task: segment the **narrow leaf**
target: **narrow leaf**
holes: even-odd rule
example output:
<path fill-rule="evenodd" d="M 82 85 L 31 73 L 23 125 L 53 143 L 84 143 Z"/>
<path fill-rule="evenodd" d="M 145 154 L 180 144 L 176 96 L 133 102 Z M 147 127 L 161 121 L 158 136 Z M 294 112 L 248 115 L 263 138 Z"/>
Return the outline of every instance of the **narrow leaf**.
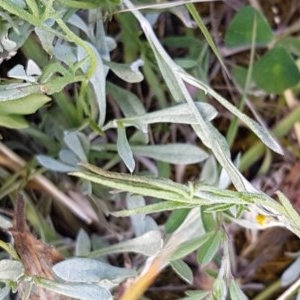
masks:
<path fill-rule="evenodd" d="M 131 173 L 134 171 L 135 166 L 135 162 L 134 160 L 132 151 L 128 141 L 127 138 L 125 129 L 122 124 L 118 123 L 118 127 L 117 132 L 118 132 L 117 143 L 117 149 L 120 156 L 127 167 Z"/>

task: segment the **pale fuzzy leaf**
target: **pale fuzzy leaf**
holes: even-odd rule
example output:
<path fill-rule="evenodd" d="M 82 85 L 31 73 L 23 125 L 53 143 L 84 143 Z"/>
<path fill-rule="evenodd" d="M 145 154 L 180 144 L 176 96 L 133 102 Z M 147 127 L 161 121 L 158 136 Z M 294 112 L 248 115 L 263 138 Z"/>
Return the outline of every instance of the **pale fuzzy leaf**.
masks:
<path fill-rule="evenodd" d="M 200 248 L 198 251 L 198 262 L 204 265 L 210 262 L 213 258 L 218 250 L 220 246 L 222 237 L 222 232 L 220 231 L 218 231 L 214 233 L 216 234 L 211 235 Z"/>
<path fill-rule="evenodd" d="M 204 89 L 221 104 L 226 108 L 233 114 L 236 116 L 250 128 L 264 144 L 274 151 L 280 154 L 283 154 L 283 150 L 276 140 L 272 136 L 265 127 L 257 123 L 257 122 L 250 118 L 245 114 L 240 111 L 236 107 L 215 91 L 203 82 L 197 79 L 182 71 L 181 76 L 184 81 L 190 84 L 203 90 Z"/>
<path fill-rule="evenodd" d="M 162 161 L 174 164 L 191 164 L 198 163 L 208 158 L 208 154 L 200 148 L 196 146 L 188 144 L 182 144 L 178 143 L 176 144 L 157 145 L 137 146 L 132 146 L 132 150 L 135 155 L 139 155 L 149 157 L 159 161 Z"/>
<path fill-rule="evenodd" d="M 106 65 L 120 78 L 127 82 L 132 83 L 141 82 L 144 78 L 142 74 L 139 70 L 139 67 L 143 65 L 143 60 L 139 59 L 134 62 L 130 64 L 120 64 L 118 63 L 105 61 L 105 65 Z"/>
<path fill-rule="evenodd" d="M 247 300 L 248 298 L 243 292 L 236 282 L 233 280 L 232 280 L 229 287 L 230 295 L 230 299 L 233 300 Z"/>
<path fill-rule="evenodd" d="M 156 230 L 151 230 L 153 231 L 149 231 L 142 235 L 133 239 L 118 243 L 102 249 L 96 250 L 90 253 L 88 257 L 97 257 L 109 254 L 116 253 L 124 253 L 129 252 L 136 253 L 140 253 L 147 256 L 152 256 L 158 253 L 162 246 L 162 240 L 160 232 Z"/>
<path fill-rule="evenodd" d="M 95 71 L 90 80 L 94 90 L 99 112 L 99 119 L 98 124 L 101 128 L 105 120 L 106 112 L 106 78 L 108 71 L 108 67 L 104 66 L 102 59 L 96 48 L 92 45 L 88 44 L 92 49 L 96 58 L 97 64 Z M 79 61 L 85 58 L 87 55 L 83 49 L 79 47 L 78 50 L 78 59 Z M 82 68 L 84 72 L 87 72 L 88 68 L 88 64 L 82 67 Z"/>
<path fill-rule="evenodd" d="M 9 295 L 11 288 L 9 285 L 5 285 L 5 287 L 1 288 L 0 291 L 0 299 L 2 300 L 6 300 L 11 298 L 6 298 L 8 295 L 9 297 Z"/>
<path fill-rule="evenodd" d="M 213 299 L 224 300 L 226 299 L 227 293 L 227 288 L 225 280 L 222 278 L 218 277 L 214 283 L 213 288 Z"/>
<path fill-rule="evenodd" d="M 123 217 L 130 216 L 138 214 L 148 214 L 161 212 L 178 209 L 187 208 L 192 208 L 196 205 L 192 204 L 182 203 L 170 201 L 161 201 L 163 202 L 159 202 L 141 207 L 137 207 L 133 209 L 124 210 L 120 211 L 110 212 L 110 214 L 116 217 Z"/>
<path fill-rule="evenodd" d="M 201 236 L 196 238 L 193 238 L 184 243 L 181 244 L 175 251 L 172 255 L 172 256 L 171 260 L 175 260 L 180 259 L 187 256 L 188 255 L 199 248 L 202 245 L 210 238 L 211 238 L 213 234 L 212 232 L 207 232 L 209 233 L 205 233 Z"/>
<path fill-rule="evenodd" d="M 109 82 L 107 82 L 107 90 L 108 94 L 114 97 L 114 99 L 117 103 L 121 109 L 125 117 L 133 117 L 139 115 L 144 115 L 146 112 L 141 100 L 134 94 L 133 93 L 114 84 Z"/>
<path fill-rule="evenodd" d="M 74 282 L 89 283 L 95 283 L 99 282 L 103 280 L 108 280 L 114 282 L 120 282 L 126 278 L 135 276 L 137 274 L 134 270 L 116 267 L 110 265 L 94 259 L 88 258 L 83 258 L 76 257 L 69 259 L 65 260 L 53 266 L 53 271 L 55 275 L 63 280 L 74 283 Z"/>
<path fill-rule="evenodd" d="M 2 215 L 0 215 L 0 228 L 5 229 L 11 228 L 12 227 L 12 223 L 10 219 Z"/>
<path fill-rule="evenodd" d="M 106 289 L 96 284 L 72 283 L 73 284 L 68 283 L 64 283 L 51 281 L 43 278 L 38 278 L 35 283 L 39 286 L 49 290 L 75 299 L 84 300 L 113 300 L 111 293 Z"/>
<path fill-rule="evenodd" d="M 199 123 L 198 122 L 190 110 L 189 105 L 184 103 L 171 107 L 157 111 L 137 116 L 125 118 L 126 119 L 120 119 L 124 126 L 132 126 L 136 124 L 144 124 L 167 123 L 195 124 Z M 202 102 L 195 102 L 195 105 L 199 111 L 205 121 L 209 121 L 215 118 L 218 112 L 209 104 Z M 106 128 L 117 127 L 116 123 L 110 122 L 104 127 Z"/>
<path fill-rule="evenodd" d="M 204 183 L 210 185 L 215 185 L 218 179 L 218 175 L 217 164 L 215 159 L 213 155 L 210 155 L 208 159 L 205 162 L 202 168 L 201 175 L 199 181 L 200 183 Z"/>
<path fill-rule="evenodd" d="M 211 292 L 207 291 L 187 291 L 186 293 L 188 296 L 181 299 L 182 300 L 196 300 L 209 299 L 208 296 L 209 298 L 209 293 Z"/>
<path fill-rule="evenodd" d="M 47 28 L 52 26 L 54 22 L 54 20 L 49 19 L 42 25 L 44 25 L 42 29 L 42 27 L 35 27 L 35 32 L 39 39 L 43 48 L 48 54 L 52 56 L 53 54 L 54 49 L 53 44 L 55 37 L 54 33 L 50 32 Z"/>
<path fill-rule="evenodd" d="M 0 281 L 4 281 L 8 280 L 13 281 L 17 281 L 20 277 L 24 275 L 24 269 L 22 263 L 18 261 L 6 259 L 2 259 L 1 261 L 0 259 Z"/>
<path fill-rule="evenodd" d="M 75 171 L 77 168 L 74 166 L 68 165 L 61 162 L 49 156 L 43 155 L 37 155 L 36 158 L 38 160 L 39 164 L 49 170 L 59 172 L 63 172 L 63 173 Z"/>
<path fill-rule="evenodd" d="M 284 287 L 285 287 L 291 284 L 297 279 L 300 277 L 300 255 L 283 273 L 280 279 L 281 281 L 281 286 Z"/>
<path fill-rule="evenodd" d="M 61 44 L 57 44 L 54 49 L 54 56 L 59 60 L 68 64 L 72 64 L 76 62 L 77 60 L 75 48 L 66 43 L 59 43 Z"/>
<path fill-rule="evenodd" d="M 140 236 L 149 231 L 154 230 L 159 230 L 158 226 L 152 217 L 142 214 L 136 214 L 131 216 L 130 215 L 131 222 L 136 236 Z M 126 200 L 127 208 L 130 209 L 134 209 L 140 207 L 145 207 L 146 203 L 143 197 L 138 195 L 134 195 L 127 193 Z"/>
<path fill-rule="evenodd" d="M 183 261 L 181 260 L 174 260 L 170 262 L 170 264 L 173 270 L 185 281 L 190 284 L 194 283 L 193 282 L 193 273 L 189 266 Z"/>
<path fill-rule="evenodd" d="M 75 246 L 75 256 L 82 256 L 86 255 L 90 252 L 91 248 L 91 241 L 87 233 L 82 229 L 80 229 L 77 236 Z"/>
<path fill-rule="evenodd" d="M 30 58 L 27 63 L 26 72 L 27 75 L 29 76 L 36 75 L 38 76 L 42 74 L 42 72 L 38 65 L 32 60 Z"/>
<path fill-rule="evenodd" d="M 81 141 L 78 136 L 76 132 L 65 132 L 64 134 L 64 138 L 63 138 L 65 143 L 68 147 L 71 150 L 75 153 L 80 160 L 82 162 L 86 162 L 87 160 L 86 154 L 81 143 Z"/>
<path fill-rule="evenodd" d="M 71 166 L 78 166 L 76 165 L 80 162 L 79 159 L 74 152 L 73 152 L 69 149 L 63 149 L 59 151 L 59 159 L 61 162 Z"/>
<path fill-rule="evenodd" d="M 119 125 L 117 129 L 118 134 L 117 141 L 117 147 L 118 153 L 127 167 L 131 173 L 134 171 L 135 166 L 135 162 L 134 160 L 132 151 L 126 136 L 126 132 L 124 127 L 120 124 Z"/>

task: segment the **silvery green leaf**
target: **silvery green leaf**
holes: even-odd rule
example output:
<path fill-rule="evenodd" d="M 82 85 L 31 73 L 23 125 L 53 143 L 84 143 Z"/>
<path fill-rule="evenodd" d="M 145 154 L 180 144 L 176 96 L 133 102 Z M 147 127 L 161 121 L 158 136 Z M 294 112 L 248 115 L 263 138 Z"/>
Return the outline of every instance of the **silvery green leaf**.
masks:
<path fill-rule="evenodd" d="M 193 282 L 193 275 L 192 271 L 188 265 L 182 260 L 178 259 L 180 260 L 172 260 L 170 263 L 171 266 L 174 271 L 185 281 L 190 284 L 194 283 Z"/>
<path fill-rule="evenodd" d="M 190 109 L 188 104 L 185 103 L 157 111 L 137 116 L 129 117 L 121 120 L 124 126 L 132 126 L 138 124 L 170 123 L 193 124 L 197 124 L 198 122 L 192 113 Z M 217 112 L 214 107 L 209 104 L 202 102 L 195 102 L 195 105 L 199 111 L 205 121 L 209 121 L 215 118 L 217 114 Z M 106 129 L 115 127 L 117 126 L 115 122 L 109 122 L 105 127 Z"/>
<path fill-rule="evenodd" d="M 116 41 L 112 37 L 106 36 L 105 39 L 107 47 L 109 51 L 114 51 L 112 50 L 116 49 L 117 45 Z"/>
<path fill-rule="evenodd" d="M 4 281 L 8 280 L 13 281 L 17 281 L 20 277 L 24 275 L 24 268 L 21 262 L 14 260 L 7 259 L 3 259 L 1 260 L 0 261 L 0 281 Z"/>
<path fill-rule="evenodd" d="M 118 128 L 117 129 L 118 134 L 117 141 L 117 147 L 118 153 L 127 167 L 131 173 L 134 171 L 135 166 L 135 162 L 133 156 L 133 154 L 126 136 L 126 132 L 125 129 L 122 124 L 119 124 Z"/>
<path fill-rule="evenodd" d="M 53 51 L 55 57 L 59 60 L 64 62 L 68 64 L 73 64 L 77 61 L 76 52 L 75 48 L 70 45 L 66 43 L 60 43 L 56 45 Z"/>
<path fill-rule="evenodd" d="M 186 144 L 174 143 L 175 144 L 157 145 L 136 146 L 132 146 L 132 150 L 135 155 L 137 155 L 149 157 L 159 161 L 162 161 L 174 164 L 191 164 L 198 163 L 208 158 L 208 154 L 205 151 L 198 147 L 190 144 Z"/>
<path fill-rule="evenodd" d="M 264 126 L 257 123 L 257 122 L 250 118 L 245 114 L 240 111 L 236 107 L 215 91 L 207 85 L 205 83 L 201 82 L 197 79 L 185 73 L 186 74 L 182 74 L 182 79 L 187 82 L 197 87 L 205 90 L 221 104 L 226 108 L 233 114 L 235 115 L 251 129 L 264 144 L 274 151 L 280 154 L 283 154 L 283 151 L 281 147 L 278 143 L 274 138 Z"/>
<path fill-rule="evenodd" d="M 80 258 L 78 257 L 65 260 L 53 266 L 53 271 L 57 277 L 69 282 L 86 283 L 96 283 L 102 280 L 108 280 L 114 282 L 120 282 L 126 278 L 135 276 L 137 274 L 134 270 L 116 267 L 110 265 L 94 259 L 86 258 Z"/>
<path fill-rule="evenodd" d="M 59 151 L 59 158 L 61 162 L 71 166 L 75 166 L 80 162 L 78 157 L 77 157 L 75 153 L 68 149 L 63 149 Z"/>
<path fill-rule="evenodd" d="M 83 300 L 113 300 L 111 293 L 106 289 L 96 284 L 72 283 L 73 284 L 68 283 L 64 283 L 51 281 L 43 278 L 38 278 L 36 281 L 37 286 L 42 287 L 49 290 L 57 293 L 63 295 L 76 299 Z"/>
<path fill-rule="evenodd" d="M 82 229 L 80 229 L 78 233 L 76 238 L 75 249 L 75 256 L 82 256 L 86 255 L 90 252 L 91 248 L 91 241 L 87 233 Z"/>
<path fill-rule="evenodd" d="M 233 300 L 247 300 L 248 298 L 243 292 L 236 282 L 237 281 L 232 280 L 229 287 L 230 295 L 230 299 Z"/>
<path fill-rule="evenodd" d="M 187 297 L 182 298 L 181 300 L 195 300 L 210 299 L 208 298 L 210 293 L 209 291 L 188 291 L 187 292 L 186 291 Z"/>
<path fill-rule="evenodd" d="M 22 90 L 23 87 L 27 87 L 31 84 L 27 83 L 21 83 L 23 84 L 17 83 L 14 83 L 10 84 L 0 86 L 0 102 L 2 101 L 6 101 L 18 99 L 29 95 L 30 93 L 31 92 Z"/>
<path fill-rule="evenodd" d="M 42 74 L 42 72 L 38 65 L 32 60 L 30 58 L 27 63 L 26 72 L 27 75 L 29 76 L 36 75 L 38 76 Z"/>
<path fill-rule="evenodd" d="M 227 293 L 227 288 L 225 280 L 222 278 L 218 277 L 215 281 L 213 287 L 213 299 L 224 300 L 226 299 Z"/>
<path fill-rule="evenodd" d="M 170 12 L 177 16 L 183 23 L 187 28 L 191 28 L 195 27 L 195 23 L 191 18 L 189 13 L 184 6 L 177 6 L 179 7 L 174 7 L 170 8 Z"/>
<path fill-rule="evenodd" d="M 63 138 L 65 143 L 68 147 L 71 150 L 75 153 L 80 160 L 82 162 L 86 162 L 87 160 L 86 154 L 81 143 L 81 141 L 78 136 L 76 132 L 65 132 L 64 134 L 64 138 Z"/>
<path fill-rule="evenodd" d="M 171 260 L 175 260 L 180 259 L 186 256 L 197 249 L 202 245 L 209 239 L 211 238 L 214 233 L 213 232 L 209 232 L 203 234 L 199 237 L 192 238 L 189 240 L 183 243 L 176 249 L 172 255 Z"/>
<path fill-rule="evenodd" d="M 217 164 L 214 156 L 212 155 L 210 155 L 208 159 L 207 158 L 202 168 L 201 175 L 199 181 L 200 183 L 204 183 L 210 185 L 215 185 L 218 179 L 218 175 Z"/>
<path fill-rule="evenodd" d="M 47 169 L 52 171 L 61 172 L 65 173 L 75 171 L 77 168 L 74 166 L 68 165 L 61 162 L 49 156 L 43 155 L 37 155 L 36 158 L 38 160 L 39 164 L 46 168 Z"/>
<path fill-rule="evenodd" d="M 285 287 L 291 284 L 297 279 L 300 277 L 300 255 L 283 273 L 280 280 L 281 280 L 281 286 Z"/>
<path fill-rule="evenodd" d="M 211 235 L 201 246 L 198 251 L 197 258 L 197 259 L 199 263 L 204 265 L 210 262 L 213 258 L 217 252 L 221 244 L 223 235 L 221 231 L 218 231 L 214 233 L 216 234 Z"/>
<path fill-rule="evenodd" d="M 131 252 L 136 253 L 140 253 L 147 256 L 152 256 L 158 253 L 162 246 L 162 240 L 160 232 L 157 230 L 151 230 L 140 236 L 133 239 L 118 243 L 105 248 L 102 248 L 94 251 L 89 254 L 89 257 L 97 257 L 109 254 L 116 253 Z"/>
<path fill-rule="evenodd" d="M 99 117 L 98 124 L 101 128 L 105 120 L 106 112 L 106 78 L 108 71 L 108 67 L 104 66 L 102 59 L 99 53 L 95 47 L 92 44 L 88 43 L 88 46 L 92 48 L 93 51 L 96 58 L 97 63 L 95 71 L 90 80 L 91 85 L 92 84 L 97 102 L 99 113 Z M 85 51 L 80 47 L 78 47 L 78 60 L 80 61 L 84 59 L 87 55 Z M 87 72 L 88 68 L 88 64 L 82 67 L 83 72 Z"/>
<path fill-rule="evenodd" d="M 149 231 L 154 230 L 159 230 L 158 226 L 152 217 L 142 214 L 136 214 L 131 216 L 130 215 L 131 222 L 136 236 L 140 236 Z M 127 207 L 128 209 L 132 209 L 140 207 L 144 207 L 146 205 L 145 201 L 143 197 L 139 195 L 133 195 L 129 193 L 127 193 L 126 200 Z"/>
<path fill-rule="evenodd" d="M 7 229 L 12 227 L 12 222 L 6 217 L 2 215 L 0 215 L 0 227 L 4 229 Z"/>
<path fill-rule="evenodd" d="M 53 46 L 55 35 L 51 32 L 49 30 L 48 31 L 46 26 L 42 27 L 35 27 L 35 30 L 34 30 L 40 41 L 43 48 L 48 54 L 52 56 L 54 53 L 57 46 L 59 46 L 59 44 L 57 44 L 54 48 Z"/>
<path fill-rule="evenodd" d="M 12 3 L 16 4 L 21 8 L 25 8 L 26 6 L 26 4 L 24 0 L 11 0 Z"/>
<path fill-rule="evenodd" d="M 9 285 L 5 285 L 4 287 L 0 289 L 0 299 L 3 300 L 7 300 L 11 298 L 7 298 L 5 297 L 9 296 L 10 291 L 11 289 Z"/>
<path fill-rule="evenodd" d="M 113 62 L 105 61 L 105 65 L 109 67 L 117 76 L 127 82 L 132 83 L 141 82 L 144 78 L 142 74 L 139 70 L 139 66 L 140 68 L 143 64 L 143 62 L 140 58 L 132 63 L 128 64 L 122 64 Z"/>
<path fill-rule="evenodd" d="M 134 94 L 133 93 L 114 84 L 109 82 L 107 82 L 107 93 L 112 96 L 117 103 L 120 108 L 125 116 L 126 117 L 130 117 L 140 115 L 144 115 L 146 112 L 141 100 Z"/>
<path fill-rule="evenodd" d="M 88 36 L 90 37 L 90 31 L 88 27 L 84 21 L 80 18 L 78 14 L 72 14 L 72 15 L 68 20 L 67 22 L 72 25 L 78 28 L 82 31 Z"/>

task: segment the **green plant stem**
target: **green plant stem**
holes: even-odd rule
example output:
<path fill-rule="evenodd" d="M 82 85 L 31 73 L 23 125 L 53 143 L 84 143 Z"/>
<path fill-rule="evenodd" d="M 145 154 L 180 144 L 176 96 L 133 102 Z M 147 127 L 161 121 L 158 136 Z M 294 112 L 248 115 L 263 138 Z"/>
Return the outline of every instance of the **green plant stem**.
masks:
<path fill-rule="evenodd" d="M 258 295 L 254 298 L 252 299 L 255 300 L 260 300 L 271 299 L 273 294 L 278 291 L 281 287 L 280 280 L 278 280 L 272 284 L 265 289 Z"/>
<path fill-rule="evenodd" d="M 66 24 L 62 19 L 56 19 L 57 23 L 65 34 L 65 39 L 66 39 L 80 46 L 85 50 L 88 55 L 90 59 L 90 65 L 88 70 L 86 74 L 87 80 L 88 81 L 92 76 L 94 74 L 97 63 L 95 55 L 93 51 L 88 45 L 86 42 L 85 42 L 71 31 Z"/>
<path fill-rule="evenodd" d="M 247 71 L 246 80 L 241 99 L 238 108 L 241 112 L 243 110 L 246 100 L 247 93 L 251 82 L 253 68 L 255 51 L 255 45 L 257 28 L 256 15 L 254 15 L 253 30 L 252 38 L 251 43 L 250 59 L 249 63 L 249 67 Z M 237 116 L 234 116 L 230 124 L 226 137 L 230 149 L 232 145 L 237 134 L 238 128 L 238 122 L 239 120 Z"/>
<path fill-rule="evenodd" d="M 5 10 L 12 14 L 17 16 L 21 19 L 26 21 L 31 24 L 35 26 L 40 26 L 40 19 L 27 12 L 27 11 L 21 8 L 16 4 L 10 1 L 4 0 L 0 0 L 0 7 Z"/>
<path fill-rule="evenodd" d="M 34 17 L 40 19 L 39 16 L 40 18 L 40 13 L 39 8 L 35 0 L 26 0 L 26 2 L 32 13 Z"/>
<path fill-rule="evenodd" d="M 240 165 L 239 167 L 240 171 L 244 171 L 252 165 L 253 163 L 261 158 L 265 151 L 265 147 L 263 143 L 259 141 L 258 140 L 251 148 L 245 152 L 241 159 Z M 300 107 L 296 107 L 298 108 L 293 109 L 283 120 L 278 123 L 272 131 L 273 134 L 278 138 L 283 136 L 292 128 L 295 123 L 296 122 L 300 120 Z"/>

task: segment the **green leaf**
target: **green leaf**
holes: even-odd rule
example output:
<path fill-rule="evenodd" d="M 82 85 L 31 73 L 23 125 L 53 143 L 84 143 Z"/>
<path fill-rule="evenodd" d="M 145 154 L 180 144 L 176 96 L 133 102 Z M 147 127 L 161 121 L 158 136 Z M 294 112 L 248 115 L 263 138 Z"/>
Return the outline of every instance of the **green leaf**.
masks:
<path fill-rule="evenodd" d="M 220 277 L 218 277 L 215 281 L 213 287 L 212 295 L 213 293 L 213 299 L 222 300 L 226 300 L 227 292 L 227 288 L 226 283 L 224 279 Z"/>
<path fill-rule="evenodd" d="M 122 253 L 127 252 L 140 253 L 147 256 L 151 256 L 157 254 L 160 249 L 161 251 L 162 243 L 161 233 L 157 230 L 151 230 L 142 235 L 130 240 L 124 241 L 110 246 L 105 248 L 98 249 L 94 251 L 89 253 L 88 257 L 99 257 L 105 255 L 116 253 Z"/>
<path fill-rule="evenodd" d="M 28 127 L 29 125 L 28 123 L 23 116 L 17 115 L 1 115 L 0 113 L 0 126 L 6 127 L 9 128 L 19 129 Z"/>
<path fill-rule="evenodd" d="M 135 160 L 134 160 L 132 151 L 128 141 L 127 138 L 125 129 L 122 124 L 118 123 L 118 127 L 117 132 L 118 132 L 117 143 L 117 149 L 120 156 L 127 167 L 131 173 L 134 171 L 135 165 Z"/>
<path fill-rule="evenodd" d="M 282 39 L 275 45 L 283 47 L 289 52 L 299 57 L 300 55 L 300 38 L 298 37 L 290 37 L 290 36 Z"/>
<path fill-rule="evenodd" d="M 222 239 L 223 235 L 221 231 L 216 231 L 218 232 L 212 232 L 215 233 L 211 235 L 200 248 L 198 251 L 197 259 L 199 263 L 200 264 L 205 265 L 211 261 L 217 252 L 220 246 Z"/>
<path fill-rule="evenodd" d="M 53 271 L 57 277 L 65 281 L 76 283 L 97 283 L 103 280 L 108 280 L 114 282 L 119 282 L 126 278 L 135 276 L 137 274 L 134 270 L 116 267 L 110 265 L 94 259 L 74 257 L 75 258 L 67 259 L 58 263 L 53 266 Z"/>
<path fill-rule="evenodd" d="M 39 164 L 46 168 L 46 169 L 58 172 L 63 172 L 63 173 L 75 171 L 77 168 L 74 166 L 68 165 L 57 160 L 52 158 L 52 157 L 44 155 L 37 155 L 36 158 L 38 160 Z"/>
<path fill-rule="evenodd" d="M 75 249 L 75 256 L 82 256 L 86 255 L 90 252 L 91 248 L 91 241 L 88 235 L 85 230 L 81 229 L 80 230 L 76 238 Z"/>
<path fill-rule="evenodd" d="M 198 163 L 208 158 L 208 154 L 205 151 L 198 147 L 193 145 L 187 144 L 173 143 L 175 144 L 157 145 L 137 146 L 133 146 L 132 150 L 135 155 L 139 155 L 149 157 L 159 161 L 167 162 L 173 164 L 191 164 Z"/>
<path fill-rule="evenodd" d="M 104 62 L 117 76 L 125 81 L 130 83 L 134 83 L 142 81 L 144 77 L 143 76 L 141 72 L 139 71 L 139 67 L 143 65 L 143 61 L 139 58 L 138 60 L 130 64 L 122 64 L 111 62 L 106 61 Z"/>
<path fill-rule="evenodd" d="M 237 281 L 232 280 L 229 287 L 230 295 L 230 299 L 235 300 L 247 300 L 248 298 L 243 292 L 239 286 L 236 282 Z"/>
<path fill-rule="evenodd" d="M 227 71 L 227 69 L 223 61 L 219 51 L 214 42 L 211 35 L 208 30 L 196 9 L 194 5 L 195 4 L 190 3 L 185 5 L 193 17 L 202 33 L 204 36 L 207 42 L 216 56 L 224 70 Z"/>
<path fill-rule="evenodd" d="M 165 229 L 167 233 L 171 233 L 175 231 L 182 223 L 188 214 L 190 210 L 188 209 L 180 209 L 173 211 L 169 217 L 165 225 Z"/>
<path fill-rule="evenodd" d="M 80 139 L 77 133 L 75 132 L 65 132 L 64 137 L 64 139 L 63 137 L 65 143 L 68 147 L 69 149 L 73 151 L 81 162 L 86 162 L 87 160 L 86 154 Z"/>
<path fill-rule="evenodd" d="M 6 298 L 7 296 L 8 295 L 9 295 L 11 289 L 9 285 L 6 285 L 2 288 L 0 288 L 0 299 L 10 299 L 11 298 Z"/>
<path fill-rule="evenodd" d="M 287 50 L 282 47 L 278 46 L 270 50 L 258 61 L 254 64 L 253 71 L 253 76 L 257 86 L 269 93 L 281 93 L 287 89 L 294 86 L 298 83 L 300 78 L 300 74 L 296 64 Z"/>
<path fill-rule="evenodd" d="M 107 82 L 107 90 L 108 94 L 112 96 L 119 106 L 126 117 L 130 117 L 145 114 L 146 112 L 141 100 L 139 100 L 137 96 L 129 91 L 109 82 Z"/>
<path fill-rule="evenodd" d="M 187 297 L 182 298 L 182 300 L 196 300 L 209 299 L 208 297 L 210 292 L 208 291 L 196 291 L 192 290 L 190 291 L 186 291 Z"/>
<path fill-rule="evenodd" d="M 85 300 L 113 300 L 111 293 L 107 289 L 100 286 L 96 284 L 72 283 L 73 284 L 67 283 L 63 283 L 35 277 L 34 280 L 37 286 L 42 287 L 49 290 L 54 292 L 60 294 L 70 297 L 74 299 Z M 70 274 L 74 270 L 69 270 Z"/>
<path fill-rule="evenodd" d="M 173 270 L 185 281 L 190 284 L 194 283 L 193 282 L 193 274 L 191 269 L 184 261 L 180 260 L 174 260 L 170 262 L 170 264 Z"/>
<path fill-rule="evenodd" d="M 167 123 L 195 124 L 197 124 L 197 121 L 190 109 L 188 104 L 180 104 L 175 106 L 167 108 L 157 111 L 136 116 L 130 117 L 124 119 L 120 119 L 124 126 L 130 126 L 144 124 Z M 195 102 L 195 105 L 199 112 L 202 116 L 205 121 L 209 121 L 215 118 L 217 114 L 217 112 L 215 108 L 209 104 L 201 102 Z M 115 122 L 111 122 L 106 125 L 104 130 L 110 128 L 117 126 Z"/>
<path fill-rule="evenodd" d="M 181 244 L 175 251 L 172 255 L 171 261 L 172 260 L 176 260 L 182 258 L 186 256 L 197 249 L 202 245 L 204 244 L 213 238 L 215 234 L 215 232 L 209 232 L 204 234 L 200 237 L 194 238 L 186 242 Z"/>
<path fill-rule="evenodd" d="M 7 281 L 5 280 L 14 281 L 18 281 L 18 280 L 24 273 L 24 269 L 22 263 L 15 260 L 4 259 L 0 260 L 0 281 Z"/>
<path fill-rule="evenodd" d="M 246 6 L 241 9 L 238 12 L 232 20 L 226 33 L 225 38 L 225 45 L 231 48 L 245 46 L 250 46 L 252 41 L 253 31 L 254 26 L 253 25 L 256 20 L 256 34 L 255 45 L 259 46 L 263 46 L 268 44 L 273 39 L 273 35 L 272 30 L 270 26 L 265 18 L 261 13 L 257 11 L 251 6 Z"/>
<path fill-rule="evenodd" d="M 31 114 L 35 112 L 46 103 L 50 101 L 52 99 L 51 98 L 45 95 L 41 94 L 31 94 L 31 95 L 20 98 L 7 101 L 3 100 L 0 101 L 0 110 L 1 114 L 11 114 L 22 115 Z"/>

